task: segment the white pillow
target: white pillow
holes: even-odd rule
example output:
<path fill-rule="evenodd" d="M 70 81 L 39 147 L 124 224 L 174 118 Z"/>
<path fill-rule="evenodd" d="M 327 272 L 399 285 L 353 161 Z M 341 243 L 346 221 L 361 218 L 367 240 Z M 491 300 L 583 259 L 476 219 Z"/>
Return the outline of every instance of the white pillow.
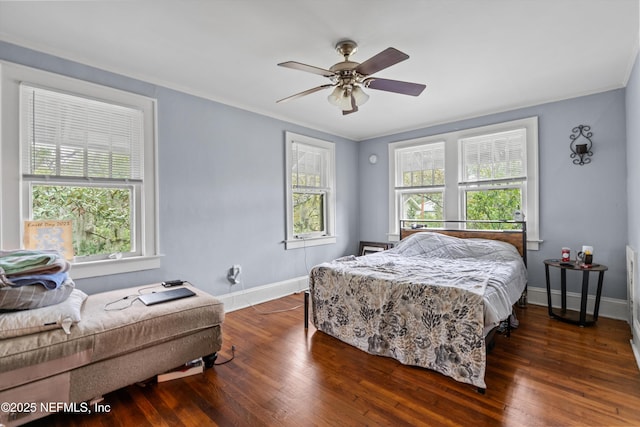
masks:
<path fill-rule="evenodd" d="M 81 307 L 87 296 L 84 292 L 75 288 L 64 302 L 46 307 L 34 309 L 0 314 L 0 339 L 3 339 L 36 333 L 52 329 L 62 328 L 66 334 L 70 334 L 71 325 L 81 320 Z"/>

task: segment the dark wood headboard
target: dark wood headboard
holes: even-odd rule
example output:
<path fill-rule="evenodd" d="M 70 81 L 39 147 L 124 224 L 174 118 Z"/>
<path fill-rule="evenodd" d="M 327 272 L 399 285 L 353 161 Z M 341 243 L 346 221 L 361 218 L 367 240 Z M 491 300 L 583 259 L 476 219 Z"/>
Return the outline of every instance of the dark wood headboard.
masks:
<path fill-rule="evenodd" d="M 479 238 L 502 241 L 512 244 L 518 251 L 523 258 L 526 266 L 527 256 L 527 245 L 526 222 L 518 221 L 488 221 L 470 220 L 466 221 L 462 220 L 449 221 L 431 220 L 400 220 L 400 239 L 402 240 L 412 234 L 422 232 L 434 232 L 460 238 Z M 472 229 L 467 227 L 469 226 L 476 226 L 494 227 L 498 229 Z M 429 224 L 445 225 L 445 228 L 428 228 Z M 461 225 L 466 228 L 447 228 L 451 224 Z"/>

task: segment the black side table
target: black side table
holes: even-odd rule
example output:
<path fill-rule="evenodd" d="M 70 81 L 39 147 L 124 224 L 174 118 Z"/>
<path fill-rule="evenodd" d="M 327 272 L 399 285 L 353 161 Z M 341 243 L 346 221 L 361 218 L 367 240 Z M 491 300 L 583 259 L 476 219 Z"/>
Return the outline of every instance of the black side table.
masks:
<path fill-rule="evenodd" d="M 556 259 L 549 259 L 544 261 L 545 266 L 546 282 L 548 301 L 548 308 L 549 316 L 565 322 L 576 324 L 582 327 L 592 325 L 597 321 L 604 275 L 604 272 L 609 268 L 601 264 L 594 264 L 588 268 L 582 267 L 574 262 L 564 263 Z M 566 309 L 566 270 L 581 271 L 583 274 L 580 313 Z M 561 311 L 558 313 L 553 311 L 551 296 L 549 266 L 555 267 L 560 269 L 561 277 Z M 589 275 L 593 272 L 599 272 L 594 310 L 593 315 L 587 314 L 587 303 L 589 284 Z"/>

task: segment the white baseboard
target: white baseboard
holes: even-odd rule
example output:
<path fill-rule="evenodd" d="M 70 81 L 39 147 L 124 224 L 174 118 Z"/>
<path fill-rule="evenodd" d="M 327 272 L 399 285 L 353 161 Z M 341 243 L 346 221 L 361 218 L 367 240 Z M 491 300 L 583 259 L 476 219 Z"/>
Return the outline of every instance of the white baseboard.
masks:
<path fill-rule="evenodd" d="M 629 322 L 628 315 L 628 304 L 627 300 L 614 299 L 614 298 L 601 297 L 599 312 L 599 317 L 604 317 L 622 320 Z M 546 288 L 540 288 L 528 286 L 527 296 L 527 300 L 529 304 L 547 306 L 547 293 Z M 567 309 L 579 311 L 580 307 L 581 294 L 577 293 L 567 292 Z M 559 290 L 552 290 L 552 307 L 561 307 L 561 296 Z M 595 301 L 595 295 L 589 295 L 587 301 L 587 312 L 592 314 Z"/>
<path fill-rule="evenodd" d="M 308 276 L 302 276 L 296 278 L 243 290 L 215 297 L 224 303 L 225 312 L 229 312 L 244 308 L 279 298 L 308 289 Z"/>

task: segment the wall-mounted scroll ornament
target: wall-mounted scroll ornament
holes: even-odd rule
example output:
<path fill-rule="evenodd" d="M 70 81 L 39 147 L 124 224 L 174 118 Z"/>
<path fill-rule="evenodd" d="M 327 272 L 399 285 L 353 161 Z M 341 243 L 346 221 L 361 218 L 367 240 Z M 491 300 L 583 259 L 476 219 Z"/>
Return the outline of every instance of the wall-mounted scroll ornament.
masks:
<path fill-rule="evenodd" d="M 578 125 L 572 129 L 572 135 L 570 135 L 571 143 L 570 141 L 571 158 L 573 159 L 573 163 L 577 165 L 584 165 L 591 162 L 590 157 L 594 154 L 591 150 L 593 143 L 591 139 L 593 135 L 588 125 Z"/>

